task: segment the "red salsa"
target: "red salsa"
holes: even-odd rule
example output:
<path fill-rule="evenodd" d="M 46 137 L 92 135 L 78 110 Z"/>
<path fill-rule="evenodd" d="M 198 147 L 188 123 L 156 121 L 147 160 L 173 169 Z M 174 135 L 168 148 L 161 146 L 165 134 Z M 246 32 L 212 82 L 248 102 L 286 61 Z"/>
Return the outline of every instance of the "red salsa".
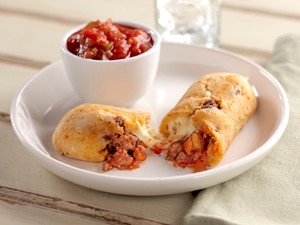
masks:
<path fill-rule="evenodd" d="M 98 60 L 111 60 L 122 59 L 136 56 L 145 52 L 152 47 L 153 41 L 150 35 L 145 31 L 141 29 L 114 24 L 111 19 L 104 22 L 100 22 L 99 20 L 93 21 L 89 23 L 81 30 L 73 34 L 68 38 L 67 43 L 67 49 L 72 53 L 83 58 Z"/>

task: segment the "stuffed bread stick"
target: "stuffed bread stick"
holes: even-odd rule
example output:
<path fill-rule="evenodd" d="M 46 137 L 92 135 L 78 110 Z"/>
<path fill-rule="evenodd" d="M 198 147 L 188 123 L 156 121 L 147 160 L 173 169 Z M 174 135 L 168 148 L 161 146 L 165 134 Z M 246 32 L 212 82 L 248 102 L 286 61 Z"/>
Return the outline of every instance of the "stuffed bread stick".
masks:
<path fill-rule="evenodd" d="M 150 147 L 157 142 L 149 135 L 150 129 L 149 124 L 150 118 L 150 114 L 145 112 L 131 110 L 124 108 L 103 105 L 91 104 L 82 104 L 66 113 L 60 121 L 53 134 L 52 141 L 55 148 L 60 154 L 76 159 L 92 162 L 103 162 L 102 167 L 103 171 L 107 171 L 113 168 L 124 170 L 131 170 L 139 167 L 141 162 L 146 159 L 146 148 Z"/>
<path fill-rule="evenodd" d="M 231 143 L 240 130 L 246 123 L 254 112 L 257 105 L 257 101 L 252 88 L 247 79 L 241 75 L 229 73 L 212 73 L 202 77 L 196 82 L 192 84 L 173 109 L 169 111 L 162 121 L 159 128 L 161 133 L 166 138 L 165 147 L 167 154 L 166 159 L 172 161 L 175 166 L 192 168 L 194 172 L 201 171 L 218 164 L 221 160 L 225 152 L 229 147 Z"/>

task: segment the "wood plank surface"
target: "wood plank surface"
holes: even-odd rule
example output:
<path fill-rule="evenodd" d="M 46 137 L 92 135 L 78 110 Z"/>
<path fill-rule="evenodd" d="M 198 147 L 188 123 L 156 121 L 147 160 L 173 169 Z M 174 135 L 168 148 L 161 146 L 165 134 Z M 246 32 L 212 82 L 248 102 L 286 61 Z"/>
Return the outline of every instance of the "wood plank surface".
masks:
<path fill-rule="evenodd" d="M 74 214 L 68 213 L 63 213 L 57 210 L 45 210 L 44 208 L 31 206 L 23 202 L 19 203 L 10 199 L 6 199 L 0 196 L 0 224 L 5 225 L 22 225 L 26 224 L 35 225 L 42 225 L 40 224 L 47 225 L 59 224 L 80 225 L 97 225 L 114 224 L 109 222 L 104 222 L 100 220 L 83 216 L 78 215 L 74 216 Z"/>
<path fill-rule="evenodd" d="M 300 4 L 299 0 L 273 1 L 275 0 L 253 0 L 249 1 L 229 0 L 221 0 L 223 8 L 226 10 L 227 9 L 234 9 L 239 11 L 250 12 L 255 12 L 260 14 L 269 15 L 273 15 L 274 17 L 291 18 L 295 18 L 299 19 L 300 15 Z"/>
<path fill-rule="evenodd" d="M 223 10 L 222 16 L 221 35 L 221 41 L 225 46 L 227 45 L 248 49 L 256 50 L 262 52 L 271 52 L 274 44 L 277 38 L 283 35 L 299 32 L 300 28 L 300 18 L 296 19 L 284 18 L 272 15 L 266 15 L 262 13 L 250 12 L 241 11 L 229 8 L 231 9 Z"/>
<path fill-rule="evenodd" d="M 190 193 L 185 193 L 176 195 L 149 197 L 137 197 L 111 194 L 97 191 L 82 187 L 64 180 L 51 173 L 35 160 L 28 153 L 17 139 L 9 123 L 4 121 L 0 122 L 0 144 L 1 142 L 0 151 L 1 155 L 0 160 L 0 199 L 5 202 L 21 206 L 35 208 L 59 211 L 62 213 L 72 214 L 89 218 L 99 219 L 101 221 L 112 222 L 117 221 L 121 224 L 180 224 L 180 220 L 191 206 L 194 196 Z"/>
<path fill-rule="evenodd" d="M 16 225 L 31 224 L 84 224 L 88 225 L 101 224 L 143 224 L 147 225 L 164 224 L 181 224 L 181 220 L 193 203 L 194 197 L 193 193 L 186 193 L 166 196 L 146 197 L 136 197 L 110 194 L 89 189 L 79 186 L 64 180 L 51 173 L 29 155 L 14 133 L 10 121 L 9 113 L 11 102 L 21 87 L 41 69 L 50 63 L 60 59 L 59 43 L 63 34 L 73 26 L 95 19 L 104 20 L 108 18 L 136 20 L 151 26 L 155 26 L 155 0 L 88 0 L 84 1 L 74 0 L 55 1 L 45 0 L 0 0 L 0 26 L 1 34 L 0 57 L 0 224 Z M 300 33 L 300 1 L 296 0 L 277 1 L 267 0 L 242 1 L 236 0 L 222 0 L 220 47 L 241 55 L 263 65 L 270 59 L 275 42 L 281 36 L 292 33 Z"/>

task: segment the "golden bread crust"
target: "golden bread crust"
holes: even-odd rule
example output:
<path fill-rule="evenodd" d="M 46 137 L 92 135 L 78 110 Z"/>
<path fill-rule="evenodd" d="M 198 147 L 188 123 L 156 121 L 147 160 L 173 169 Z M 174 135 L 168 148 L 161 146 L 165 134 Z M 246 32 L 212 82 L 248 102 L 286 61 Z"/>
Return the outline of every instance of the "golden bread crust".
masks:
<path fill-rule="evenodd" d="M 253 89 L 247 79 L 239 74 L 229 73 L 212 73 L 201 77 L 199 80 L 193 83 L 176 105 L 163 119 L 160 125 L 160 131 L 166 139 L 172 139 L 175 141 L 183 139 L 187 137 L 194 131 L 199 131 L 203 132 L 211 138 L 207 151 L 208 163 L 211 166 L 215 165 L 220 162 L 225 152 L 239 131 L 243 127 L 254 112 L 257 105 L 257 101 Z M 184 118 L 191 121 L 189 125 L 194 127 L 186 130 L 190 132 L 183 135 L 177 135 L 183 127 L 178 123 L 173 123 L 180 118 Z"/>
<path fill-rule="evenodd" d="M 52 141 L 55 148 L 60 154 L 73 158 L 93 162 L 102 162 L 107 154 L 107 150 L 103 151 L 108 143 L 108 136 L 116 134 L 124 134 L 124 132 L 133 133 L 138 129 L 138 124 L 146 127 L 150 119 L 150 114 L 145 112 L 129 110 L 129 109 L 97 104 L 82 104 L 71 110 L 63 116 L 55 130 L 52 137 Z M 125 125 L 121 125 L 116 118 L 121 118 Z"/>

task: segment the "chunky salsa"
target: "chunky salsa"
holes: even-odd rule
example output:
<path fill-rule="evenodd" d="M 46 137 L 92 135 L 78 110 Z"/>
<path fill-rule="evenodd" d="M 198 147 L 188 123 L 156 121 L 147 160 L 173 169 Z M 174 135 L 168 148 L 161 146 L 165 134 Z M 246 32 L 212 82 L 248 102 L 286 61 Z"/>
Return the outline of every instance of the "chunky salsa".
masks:
<path fill-rule="evenodd" d="M 89 23 L 81 30 L 71 35 L 67 40 L 67 49 L 72 53 L 78 56 L 85 58 L 97 60 L 111 60 L 122 59 L 136 56 L 145 52 L 152 47 L 153 41 L 150 35 L 145 31 L 141 29 L 130 27 L 125 26 L 113 23 L 111 19 L 106 20 L 108 21 L 102 22 L 98 20 Z"/>

